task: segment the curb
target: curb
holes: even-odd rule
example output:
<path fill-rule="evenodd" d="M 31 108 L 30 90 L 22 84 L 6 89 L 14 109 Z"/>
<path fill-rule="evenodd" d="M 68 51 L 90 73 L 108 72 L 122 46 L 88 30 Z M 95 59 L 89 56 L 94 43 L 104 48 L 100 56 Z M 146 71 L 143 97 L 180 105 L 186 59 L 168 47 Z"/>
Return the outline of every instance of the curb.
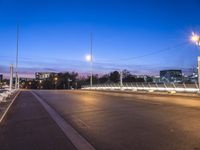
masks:
<path fill-rule="evenodd" d="M 177 93 L 173 94 L 165 92 L 161 93 L 163 92 L 158 93 L 160 92 L 155 92 L 139 91 L 122 91 L 118 90 L 120 91 L 116 90 L 90 90 L 82 89 L 82 91 L 86 91 L 101 92 L 113 93 L 117 93 L 120 94 L 118 93 L 124 94 L 139 95 L 146 94 L 154 96 L 160 95 L 158 96 L 162 96 L 177 97 L 175 96 L 182 97 L 189 97 L 198 98 L 199 100 L 200 96 L 198 93 L 191 94 L 179 93 Z"/>
<path fill-rule="evenodd" d="M 20 92 L 19 90 L 15 96 L 12 101 L 6 109 L 2 116 L 1 115 L 0 121 L 0 125 L 1 123 L 4 119 L 9 110 L 16 99 L 20 93 Z"/>
<path fill-rule="evenodd" d="M 74 128 L 57 112 L 43 99 L 35 93 L 36 92 L 31 91 L 32 94 L 36 99 L 44 108 L 50 116 L 55 122 L 65 135 L 71 142 L 77 150 L 96 150 L 89 142 L 86 138 L 84 138 L 81 134 L 77 132 L 75 128 Z"/>

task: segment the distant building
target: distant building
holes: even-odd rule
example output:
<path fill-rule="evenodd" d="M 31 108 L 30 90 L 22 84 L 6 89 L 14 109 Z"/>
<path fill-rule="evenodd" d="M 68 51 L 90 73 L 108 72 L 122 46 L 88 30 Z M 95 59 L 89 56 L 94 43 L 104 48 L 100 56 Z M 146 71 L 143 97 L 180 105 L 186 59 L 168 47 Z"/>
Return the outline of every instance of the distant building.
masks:
<path fill-rule="evenodd" d="M 33 81 L 35 79 L 31 78 L 22 78 L 21 76 L 20 81 L 22 82 Z"/>
<path fill-rule="evenodd" d="M 184 78 L 184 82 L 187 83 L 198 83 L 198 74 L 196 73 L 192 73 L 192 75 L 187 76 Z"/>
<path fill-rule="evenodd" d="M 154 83 L 159 83 L 160 81 L 160 76 L 152 76 L 153 82 Z"/>
<path fill-rule="evenodd" d="M 182 82 L 182 71 L 180 70 L 164 70 L 160 71 L 160 80 L 161 82 L 172 83 L 170 82 L 178 83 Z"/>
<path fill-rule="evenodd" d="M 57 73 L 49 72 L 36 72 L 35 75 L 35 79 L 38 80 L 45 80 L 51 77 L 52 76 L 53 76 Z"/>
<path fill-rule="evenodd" d="M 0 74 L 0 82 L 4 81 L 3 80 L 3 74 Z"/>
<path fill-rule="evenodd" d="M 145 75 L 137 75 L 136 77 L 138 81 L 136 82 L 140 81 L 138 82 L 153 82 L 153 76 Z"/>

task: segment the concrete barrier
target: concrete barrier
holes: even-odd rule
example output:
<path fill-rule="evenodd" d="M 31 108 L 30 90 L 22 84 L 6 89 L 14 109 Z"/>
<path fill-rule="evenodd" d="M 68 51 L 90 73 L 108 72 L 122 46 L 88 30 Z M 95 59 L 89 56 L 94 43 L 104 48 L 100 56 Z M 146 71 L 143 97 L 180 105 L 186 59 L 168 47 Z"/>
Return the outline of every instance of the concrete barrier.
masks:
<path fill-rule="evenodd" d="M 5 98 L 4 97 L 0 95 L 0 102 L 2 102 Z"/>
<path fill-rule="evenodd" d="M 160 84 L 154 83 L 149 84 L 151 83 L 146 84 L 140 83 L 126 83 L 128 84 L 124 84 L 122 87 L 118 84 L 107 84 L 93 85 L 93 87 L 87 86 L 86 86 L 81 89 L 103 90 L 129 90 L 136 91 L 143 90 L 151 92 L 158 91 L 165 91 L 167 92 L 176 91 L 171 93 L 173 93 L 177 92 L 194 93 L 198 93 L 199 91 L 198 85 L 196 84 L 173 84 L 175 83 L 168 84 L 163 83 L 165 84 L 158 83 Z"/>

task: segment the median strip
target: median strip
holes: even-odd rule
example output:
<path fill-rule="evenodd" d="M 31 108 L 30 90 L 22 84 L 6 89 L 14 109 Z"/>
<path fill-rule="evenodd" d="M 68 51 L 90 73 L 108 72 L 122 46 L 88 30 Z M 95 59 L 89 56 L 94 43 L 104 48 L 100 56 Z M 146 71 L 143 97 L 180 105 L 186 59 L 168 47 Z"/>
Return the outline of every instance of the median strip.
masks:
<path fill-rule="evenodd" d="M 42 105 L 52 118 L 57 124 L 64 133 L 69 139 L 75 147 L 79 150 L 95 150 L 95 148 L 82 136 L 68 123 L 50 106 L 41 98 L 35 93 L 31 91 L 31 92 L 35 97 Z"/>

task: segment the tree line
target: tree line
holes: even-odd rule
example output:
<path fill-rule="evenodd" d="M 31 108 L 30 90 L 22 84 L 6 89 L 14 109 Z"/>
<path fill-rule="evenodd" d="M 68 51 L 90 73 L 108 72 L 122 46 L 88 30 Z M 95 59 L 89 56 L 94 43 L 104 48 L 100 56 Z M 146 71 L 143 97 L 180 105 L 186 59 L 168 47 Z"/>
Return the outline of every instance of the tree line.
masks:
<path fill-rule="evenodd" d="M 51 75 L 50 77 L 43 80 L 38 80 L 34 79 L 30 81 L 21 81 L 20 85 L 21 85 L 22 88 L 35 89 L 78 89 L 85 85 L 89 85 L 90 83 L 90 76 L 84 76 L 80 77 L 78 73 L 74 72 L 67 72 L 63 73 L 59 73 Z M 103 75 L 99 75 L 97 74 L 93 75 L 93 84 L 115 83 L 119 83 L 120 81 L 120 72 L 118 71 L 114 71 Z M 151 77 L 147 76 L 145 78 L 143 77 L 136 77 L 138 76 L 131 74 L 128 70 L 124 70 L 122 71 L 123 83 L 129 82 L 152 82 L 153 80 Z"/>

